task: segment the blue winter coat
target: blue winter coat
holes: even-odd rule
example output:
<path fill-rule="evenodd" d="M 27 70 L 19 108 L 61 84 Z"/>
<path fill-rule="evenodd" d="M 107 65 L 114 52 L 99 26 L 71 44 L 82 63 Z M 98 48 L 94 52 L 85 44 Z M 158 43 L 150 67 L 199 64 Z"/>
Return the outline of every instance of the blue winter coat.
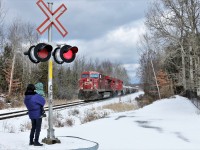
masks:
<path fill-rule="evenodd" d="M 41 106 L 42 108 L 45 104 L 45 99 L 40 95 L 34 92 L 30 93 L 26 92 L 25 95 L 24 103 L 26 106 L 28 110 L 29 118 L 32 119 L 37 119 L 41 117 L 42 113 Z"/>

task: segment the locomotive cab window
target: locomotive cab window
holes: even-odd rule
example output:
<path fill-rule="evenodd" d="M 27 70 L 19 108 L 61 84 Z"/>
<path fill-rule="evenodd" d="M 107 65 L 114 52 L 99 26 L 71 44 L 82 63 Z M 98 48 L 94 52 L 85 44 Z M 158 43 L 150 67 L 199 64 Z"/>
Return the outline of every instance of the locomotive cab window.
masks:
<path fill-rule="evenodd" d="M 89 76 L 89 74 L 83 74 L 82 73 L 81 78 L 88 78 Z"/>
<path fill-rule="evenodd" d="M 99 74 L 90 74 L 90 78 L 99 78 Z"/>

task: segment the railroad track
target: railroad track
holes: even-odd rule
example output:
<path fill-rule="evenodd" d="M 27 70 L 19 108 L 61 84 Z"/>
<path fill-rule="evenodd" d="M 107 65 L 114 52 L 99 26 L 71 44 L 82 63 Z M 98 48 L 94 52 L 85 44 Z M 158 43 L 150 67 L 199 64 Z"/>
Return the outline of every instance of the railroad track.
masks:
<path fill-rule="evenodd" d="M 0 120 L 11 119 L 9 118 L 19 117 L 23 116 L 28 115 L 28 111 L 26 110 L 19 110 L 21 111 L 16 111 L 5 113 L 1 113 L 0 116 Z M 65 104 L 59 105 L 55 105 L 53 106 L 53 110 L 60 109 L 64 108 L 69 107 L 75 106 L 88 103 L 89 102 L 79 101 L 75 101 L 77 102 L 72 102 Z M 44 107 L 44 110 L 47 111 L 49 110 L 48 107 Z"/>
<path fill-rule="evenodd" d="M 100 102 L 110 99 L 110 97 L 106 97 L 108 98 L 104 98 L 99 100 L 87 101 L 81 100 L 73 102 L 65 103 L 67 104 L 55 105 L 53 106 L 53 110 L 60 109 L 64 108 L 69 107 L 80 105 L 91 103 Z M 0 120 L 10 119 L 11 118 L 19 117 L 23 116 L 28 115 L 28 111 L 26 110 L 19 110 L 21 111 L 16 111 L 5 113 L 1 113 L 0 116 Z M 48 111 L 48 107 L 44 107 L 44 110 L 47 111 Z"/>

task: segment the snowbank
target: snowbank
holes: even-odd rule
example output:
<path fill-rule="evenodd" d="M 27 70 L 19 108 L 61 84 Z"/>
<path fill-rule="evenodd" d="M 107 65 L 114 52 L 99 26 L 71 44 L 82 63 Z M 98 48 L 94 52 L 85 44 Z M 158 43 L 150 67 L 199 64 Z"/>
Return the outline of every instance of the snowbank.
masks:
<path fill-rule="evenodd" d="M 72 127 L 55 128 L 55 135 L 61 140 L 61 144 L 45 145 L 39 149 L 75 149 L 91 147 L 92 143 L 74 141 L 71 136 L 79 137 L 91 141 L 98 143 L 99 149 L 103 150 L 107 149 L 112 150 L 123 150 L 127 149 L 146 150 L 179 150 L 177 149 L 186 150 L 196 150 L 200 149 L 200 111 L 186 98 L 180 96 L 176 96 L 171 98 L 159 100 L 149 105 L 137 110 L 120 113 L 110 114 L 108 117 L 84 124 L 78 124 Z M 29 131 L 14 133 L 8 133 L 4 130 L 0 130 L 0 149 L 38 149 L 37 147 L 31 146 L 28 145 L 29 137 Z M 96 103 L 90 106 L 77 107 L 80 109 L 103 105 L 103 103 Z M 47 134 L 46 129 L 42 129 L 40 139 L 46 138 Z M 129 97 L 123 97 L 122 101 L 126 102 L 130 100 L 130 94 Z M 16 119 L 11 119 L 15 126 Z M 136 97 L 136 93 L 132 95 L 132 97 Z M 2 121 L 0 121 L 0 126 L 2 125 Z M 21 116 L 20 120 L 24 121 Z M 115 100 L 119 102 L 119 99 Z M 64 113 L 66 110 L 63 110 Z"/>

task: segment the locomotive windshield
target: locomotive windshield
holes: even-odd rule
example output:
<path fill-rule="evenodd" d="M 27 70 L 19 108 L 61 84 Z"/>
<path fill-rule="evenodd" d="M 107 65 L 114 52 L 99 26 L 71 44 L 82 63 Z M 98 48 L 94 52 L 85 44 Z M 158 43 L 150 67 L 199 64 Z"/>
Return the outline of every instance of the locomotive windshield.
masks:
<path fill-rule="evenodd" d="M 89 74 L 83 74 L 82 73 L 81 78 L 88 78 L 89 76 Z"/>
<path fill-rule="evenodd" d="M 99 78 L 99 74 L 90 74 L 90 78 Z"/>

